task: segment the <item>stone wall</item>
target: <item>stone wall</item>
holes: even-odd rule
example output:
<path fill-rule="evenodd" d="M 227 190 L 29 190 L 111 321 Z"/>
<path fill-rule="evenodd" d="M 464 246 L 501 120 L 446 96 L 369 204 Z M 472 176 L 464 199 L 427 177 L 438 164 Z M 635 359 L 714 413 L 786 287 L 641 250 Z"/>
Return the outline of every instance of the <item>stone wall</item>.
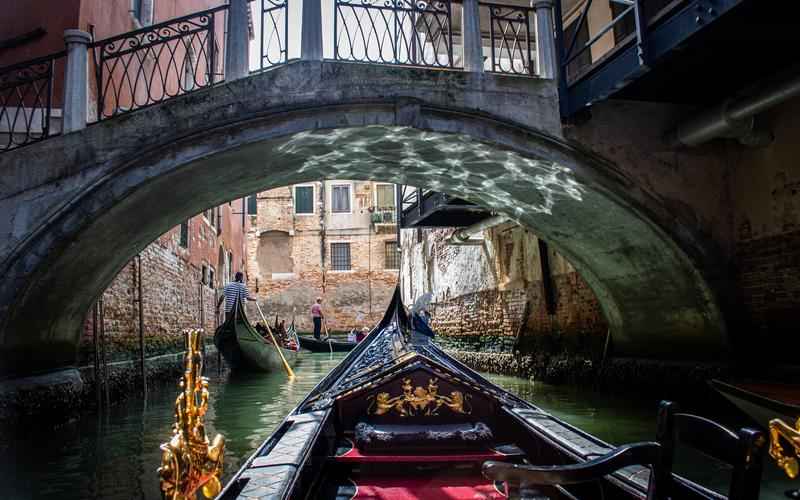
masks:
<path fill-rule="evenodd" d="M 465 246 L 447 245 L 446 240 L 452 230 L 404 230 L 402 239 L 403 249 L 403 292 L 405 301 L 410 304 L 427 291 L 433 293 L 433 302 L 428 309 L 432 315 L 432 326 L 439 334 L 438 342 L 447 348 L 465 351 L 498 352 L 572 352 L 594 357 L 602 355 L 608 329 L 599 302 L 589 287 L 567 260 L 541 243 L 533 233 L 512 223 L 506 223 L 485 231 L 480 244 Z M 549 276 L 552 301 L 548 306 L 545 290 L 545 276 Z M 541 250 L 547 250 L 547 261 L 542 261 Z M 542 266 L 547 266 L 549 272 L 544 274 Z"/>

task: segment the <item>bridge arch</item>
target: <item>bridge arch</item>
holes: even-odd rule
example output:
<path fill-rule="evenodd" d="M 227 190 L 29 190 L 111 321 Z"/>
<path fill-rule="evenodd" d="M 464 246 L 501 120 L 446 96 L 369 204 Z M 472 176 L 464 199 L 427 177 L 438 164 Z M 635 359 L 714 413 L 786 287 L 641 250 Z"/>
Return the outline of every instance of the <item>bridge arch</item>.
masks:
<path fill-rule="evenodd" d="M 202 210 L 257 191 L 324 178 L 370 179 L 422 186 L 460 196 L 503 213 L 533 229 L 573 263 L 596 294 L 608 320 L 618 353 L 646 356 L 665 356 L 685 348 L 698 352 L 716 350 L 725 345 L 724 325 L 715 294 L 696 266 L 694 258 L 707 252 L 686 235 L 667 228 L 665 209 L 610 164 L 562 141 L 552 82 L 407 69 L 372 67 L 340 63 L 299 63 L 175 100 L 1 156 L 0 169 L 34 165 L 25 189 L 11 185 L 5 200 L 10 211 L 14 202 L 44 193 L 23 219 L 18 207 L 11 221 L 22 226 L 3 253 L 4 283 L 0 284 L 0 306 L 4 311 L 0 334 L 0 375 L 29 373 L 72 365 L 86 311 L 127 260 L 165 231 Z"/>

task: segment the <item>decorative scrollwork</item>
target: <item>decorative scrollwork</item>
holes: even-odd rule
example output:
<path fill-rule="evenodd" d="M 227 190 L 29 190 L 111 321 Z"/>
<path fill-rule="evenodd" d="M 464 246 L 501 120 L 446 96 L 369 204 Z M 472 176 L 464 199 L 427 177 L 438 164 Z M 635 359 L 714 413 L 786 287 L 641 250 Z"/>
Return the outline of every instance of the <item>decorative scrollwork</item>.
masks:
<path fill-rule="evenodd" d="M 260 0 L 261 9 L 260 46 L 261 50 L 260 55 L 262 69 L 278 65 L 288 61 L 288 0 Z"/>
<path fill-rule="evenodd" d="M 101 120 L 171 98 L 181 94 L 212 85 L 221 80 L 223 63 L 218 41 L 222 35 L 224 17 L 221 12 L 227 5 L 168 21 L 93 43 L 97 91 L 97 119 Z"/>
<path fill-rule="evenodd" d="M 46 138 L 61 131 L 52 126 L 54 67 L 59 63 L 63 64 L 65 53 L 62 52 L 45 57 L 0 69 L 0 151 L 14 149 Z"/>
<path fill-rule="evenodd" d="M 334 53 L 336 59 L 376 63 L 439 67 L 454 67 L 453 53 L 451 4 L 449 0 L 428 2 L 420 0 L 335 0 L 334 38 Z"/>
<path fill-rule="evenodd" d="M 469 396 L 457 391 L 452 391 L 449 396 L 438 395 L 438 378 L 431 378 L 427 387 L 418 386 L 414 388 L 410 378 L 403 378 L 402 383 L 402 394 L 392 397 L 386 392 L 379 393 L 370 404 L 367 414 L 378 415 L 384 415 L 394 410 L 401 417 L 420 415 L 431 416 L 436 416 L 442 405 L 454 413 L 467 414 L 472 412 L 466 406 Z"/>
<path fill-rule="evenodd" d="M 162 498 L 170 500 L 185 500 L 194 499 L 198 489 L 207 498 L 214 498 L 221 490 L 220 477 L 223 469 L 224 439 L 219 433 L 210 444 L 205 432 L 203 419 L 207 410 L 209 395 L 207 378 L 201 376 L 203 363 L 202 350 L 202 330 L 187 330 L 185 334 L 186 340 L 185 371 L 179 385 L 181 391 L 175 402 L 175 423 L 173 427 L 173 435 L 170 441 L 161 445 L 162 455 L 162 466 L 158 469 Z"/>
<path fill-rule="evenodd" d="M 526 7 L 521 7 L 484 3 L 480 3 L 481 7 L 488 10 L 490 26 L 490 36 L 492 67 L 493 72 L 527 75 L 532 75 L 536 72 L 533 57 L 532 14 L 533 9 Z"/>
<path fill-rule="evenodd" d="M 794 428 L 784 422 L 780 419 L 774 419 L 769 422 L 770 440 L 769 454 L 775 460 L 777 465 L 786 473 L 789 478 L 793 479 L 797 478 L 800 473 L 800 467 L 798 463 L 798 458 L 800 458 L 800 418 L 798 418 Z M 785 439 L 793 448 L 795 456 L 787 455 L 781 443 L 781 439 Z"/>

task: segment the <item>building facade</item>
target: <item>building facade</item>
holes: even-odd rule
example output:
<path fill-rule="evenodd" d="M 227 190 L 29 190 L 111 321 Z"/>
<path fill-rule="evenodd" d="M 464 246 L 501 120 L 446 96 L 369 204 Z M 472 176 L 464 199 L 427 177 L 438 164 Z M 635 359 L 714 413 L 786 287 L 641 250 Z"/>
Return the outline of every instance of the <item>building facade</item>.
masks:
<path fill-rule="evenodd" d="M 329 330 L 343 331 L 372 325 L 381 318 L 394 290 L 399 270 L 399 258 L 395 218 L 395 189 L 393 184 L 343 180 L 331 181 L 327 180 L 272 189 L 250 197 L 251 219 L 250 231 L 247 236 L 248 286 L 257 296 L 265 313 L 273 319 L 276 315 L 289 323 L 294 319 L 299 331 L 309 331 L 312 327 L 309 310 L 315 299 L 321 296 Z"/>

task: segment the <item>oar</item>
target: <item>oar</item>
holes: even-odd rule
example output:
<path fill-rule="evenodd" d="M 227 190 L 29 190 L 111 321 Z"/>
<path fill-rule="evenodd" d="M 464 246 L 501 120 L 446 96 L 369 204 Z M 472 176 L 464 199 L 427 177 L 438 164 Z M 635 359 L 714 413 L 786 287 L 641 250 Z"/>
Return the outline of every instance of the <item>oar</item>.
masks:
<path fill-rule="evenodd" d="M 327 326 L 327 319 L 323 317 L 323 323 L 325 327 L 326 334 L 328 341 L 330 352 L 332 355 L 332 346 L 331 339 L 328 327 Z"/>
<path fill-rule="evenodd" d="M 282 352 L 281 346 L 277 342 L 273 334 L 257 301 L 255 301 L 257 309 L 262 318 L 267 330 L 278 353 L 283 363 L 285 369 L 290 380 L 296 378 L 292 369 L 289 365 Z"/>

